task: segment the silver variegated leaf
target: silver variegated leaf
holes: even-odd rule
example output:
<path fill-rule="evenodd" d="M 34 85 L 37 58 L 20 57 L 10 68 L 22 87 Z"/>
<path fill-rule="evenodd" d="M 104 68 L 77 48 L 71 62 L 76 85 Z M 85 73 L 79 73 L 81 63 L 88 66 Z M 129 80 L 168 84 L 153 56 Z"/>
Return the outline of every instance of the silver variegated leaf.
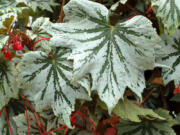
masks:
<path fill-rule="evenodd" d="M 178 30 L 172 37 L 167 34 L 162 36 L 163 41 L 162 41 L 160 45 L 162 45 L 156 51 L 157 59 L 157 63 L 162 64 L 160 65 L 165 65 L 163 69 L 162 70 L 162 74 L 163 80 L 165 85 L 169 83 L 169 82 L 174 80 L 176 87 L 180 82 L 180 30 Z"/>
<path fill-rule="evenodd" d="M 33 11 L 36 11 L 38 7 L 39 8 L 43 10 L 46 10 L 52 12 L 53 12 L 52 8 L 50 7 L 60 5 L 54 1 L 56 0 L 32 0 L 34 1 L 30 0 L 16 0 L 18 4 L 19 3 L 25 3 L 28 7 L 33 9 Z"/>
<path fill-rule="evenodd" d="M 30 38 L 34 40 L 35 39 L 37 40 L 38 38 L 42 38 L 50 36 L 49 34 L 48 36 L 48 33 L 46 29 L 49 29 L 47 28 L 51 27 L 52 24 L 49 19 L 50 18 L 40 17 L 38 18 L 33 22 L 31 26 L 32 30 L 27 30 L 26 33 Z"/>
<path fill-rule="evenodd" d="M 38 18 L 33 22 L 31 26 L 32 30 L 27 30 L 26 33 L 30 38 L 37 41 L 38 40 L 42 38 L 50 37 L 52 35 L 48 34 L 49 33 L 45 30 L 48 29 L 50 26 L 51 28 L 52 23 L 50 22 L 49 18 L 40 17 Z M 50 44 L 49 40 L 41 40 L 40 42 L 36 44 L 36 48 L 39 50 L 51 51 L 51 42 Z"/>
<path fill-rule="evenodd" d="M 178 123 L 170 116 L 168 111 L 160 109 L 156 111 L 159 115 L 165 118 L 166 118 L 166 120 L 162 120 L 156 119 L 152 120 L 142 119 L 142 122 L 138 123 L 127 121 L 125 121 L 121 120 L 119 125 L 117 126 L 118 128 L 118 134 L 116 135 L 176 135 L 176 134 L 172 128 L 173 124 L 174 125 Z"/>
<path fill-rule="evenodd" d="M 180 24 L 180 1 L 178 0 L 151 0 L 152 6 L 152 7 L 157 8 L 157 12 L 156 15 L 162 19 L 162 21 L 170 34 L 171 34 L 175 33 L 177 29 Z"/>
<path fill-rule="evenodd" d="M 71 127 L 70 116 L 72 111 L 74 111 L 74 107 L 75 101 L 77 98 L 82 99 L 88 99 L 87 93 L 82 89 L 80 89 L 70 83 L 70 81 L 72 78 L 72 63 L 68 61 L 67 60 L 67 56 L 69 55 L 70 51 L 69 49 L 59 48 L 61 49 L 57 49 L 53 50 L 52 54 L 48 54 L 40 51 L 32 52 L 25 54 L 21 62 L 19 63 L 18 68 L 19 73 L 18 80 L 21 88 L 27 89 L 28 90 L 24 92 L 28 95 L 30 99 L 34 101 L 36 110 L 40 111 L 41 110 L 50 107 L 52 107 L 56 116 L 60 117 L 63 122 L 70 127 Z"/>
<path fill-rule="evenodd" d="M 53 130 L 53 129 L 57 129 L 62 126 L 61 125 L 58 119 L 58 117 L 54 116 L 53 112 L 48 110 L 48 111 L 41 112 L 39 113 L 40 119 L 38 120 L 42 122 L 41 123 L 44 127 L 44 131 L 42 132 L 47 132 Z M 13 117 L 13 119 L 16 123 L 17 127 L 17 131 L 18 135 L 26 135 L 28 134 L 28 130 L 27 119 L 26 121 L 27 117 L 26 114 L 22 113 L 24 114 L 20 114 L 17 116 Z M 32 135 L 39 135 L 40 133 L 34 116 L 33 113 L 28 111 L 29 125 L 30 131 Z M 58 134 L 54 132 L 50 133 L 53 135 L 57 135 Z"/>
<path fill-rule="evenodd" d="M 50 40 L 57 46 L 63 46 L 68 47 L 72 49 L 72 55 L 68 58 L 74 60 L 73 69 L 74 67 L 74 74 L 73 79 L 75 82 L 82 78 L 85 74 L 90 73 L 92 77 L 92 90 L 97 90 L 100 97 L 107 105 L 110 113 L 114 107 L 117 103 L 120 98 L 122 98 L 126 87 L 128 87 L 135 93 L 140 97 L 143 90 L 145 86 L 144 75 L 144 70 L 149 69 L 153 69 L 155 60 L 154 53 L 154 45 L 160 40 L 158 36 L 152 26 L 152 23 L 146 18 L 142 16 L 137 16 L 123 23 L 118 23 L 114 26 L 110 25 L 109 14 L 108 9 L 104 6 L 100 4 L 86 0 L 72 0 L 64 7 L 65 15 L 66 15 L 65 22 L 61 24 L 54 24 L 49 31 L 54 37 Z"/>
<path fill-rule="evenodd" d="M 17 98 L 18 94 L 18 89 L 17 85 L 16 78 L 17 73 L 16 68 L 13 62 L 5 61 L 3 58 L 2 54 L 0 52 L 0 109 L 2 109 L 7 103 L 8 105 L 9 100 L 12 98 Z"/>

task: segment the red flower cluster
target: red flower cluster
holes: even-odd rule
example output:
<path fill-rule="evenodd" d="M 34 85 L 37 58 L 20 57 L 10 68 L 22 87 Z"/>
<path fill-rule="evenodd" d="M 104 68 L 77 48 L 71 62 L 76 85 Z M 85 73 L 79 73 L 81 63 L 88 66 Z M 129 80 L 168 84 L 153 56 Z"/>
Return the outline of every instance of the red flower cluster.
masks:
<path fill-rule="evenodd" d="M 18 51 L 23 49 L 24 47 L 24 43 L 25 41 L 29 43 L 26 44 L 29 44 L 31 42 L 24 33 L 22 33 L 20 32 L 15 34 L 11 33 L 8 35 L 10 36 L 8 41 L 6 42 L 5 46 L 1 49 L 1 53 L 5 54 L 4 55 L 4 59 L 7 60 L 7 58 L 10 62 L 12 59 L 12 51 Z M 11 47 L 12 45 L 12 49 Z"/>

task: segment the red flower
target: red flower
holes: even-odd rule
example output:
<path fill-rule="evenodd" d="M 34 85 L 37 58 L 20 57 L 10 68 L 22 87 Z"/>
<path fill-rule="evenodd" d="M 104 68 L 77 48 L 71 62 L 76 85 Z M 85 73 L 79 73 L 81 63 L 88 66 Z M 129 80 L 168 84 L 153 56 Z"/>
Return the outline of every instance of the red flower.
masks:
<path fill-rule="evenodd" d="M 178 87 L 174 89 L 173 94 L 176 94 L 180 92 L 180 82 L 178 86 Z"/>
<path fill-rule="evenodd" d="M 3 47 L 1 50 L 2 54 L 3 53 L 5 52 L 5 48 Z"/>
<path fill-rule="evenodd" d="M 12 46 L 14 50 L 19 51 L 17 50 L 21 50 L 25 47 L 23 46 L 22 46 L 17 40 Z"/>
<path fill-rule="evenodd" d="M 115 127 L 115 125 L 119 123 L 119 117 L 116 115 L 114 115 L 111 120 L 110 123 L 111 126 L 114 127 Z"/>
<path fill-rule="evenodd" d="M 105 131 L 104 135 L 117 135 L 117 130 L 114 128 L 107 128 Z"/>
<path fill-rule="evenodd" d="M 150 7 L 147 9 L 147 13 L 152 13 L 153 11 Z"/>
<path fill-rule="evenodd" d="M 6 51 L 8 52 L 4 52 L 4 57 L 5 61 L 7 58 L 10 62 L 12 59 L 11 57 L 12 55 L 10 51 Z"/>
<path fill-rule="evenodd" d="M 11 52 L 5 48 L 4 47 L 1 49 L 1 53 L 5 54 L 4 55 L 4 59 L 7 60 L 7 58 L 10 62 L 12 60 L 11 56 L 12 56 Z"/>

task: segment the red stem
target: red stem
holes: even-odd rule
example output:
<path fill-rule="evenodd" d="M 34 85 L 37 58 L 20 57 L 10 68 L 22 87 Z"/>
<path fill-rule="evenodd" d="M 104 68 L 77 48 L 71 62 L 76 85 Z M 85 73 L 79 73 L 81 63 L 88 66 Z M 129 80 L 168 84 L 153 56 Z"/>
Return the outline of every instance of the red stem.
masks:
<path fill-rule="evenodd" d="M 1 116 L 2 110 L 0 110 L 0 118 Z"/>
<path fill-rule="evenodd" d="M 10 123 L 8 118 L 7 109 L 5 105 L 5 116 L 8 123 L 9 128 L 11 135 L 13 135 Z"/>
<path fill-rule="evenodd" d="M 140 13 L 128 4 L 125 5 L 129 8 L 129 9 L 135 13 L 137 14 L 135 15 L 143 15 Z"/>
<path fill-rule="evenodd" d="M 43 40 L 47 40 L 52 38 L 50 37 L 44 37 L 46 38 L 42 38 L 34 42 L 33 47 L 39 42 Z"/>
<path fill-rule="evenodd" d="M 26 115 L 27 124 L 28 128 L 28 135 L 30 135 L 30 130 L 29 121 L 28 113 L 27 109 L 28 111 L 24 98 L 22 97 L 25 107 Z"/>
<path fill-rule="evenodd" d="M 40 126 L 38 121 L 34 110 L 31 104 L 27 98 L 20 92 L 19 92 L 21 97 L 24 98 L 25 102 L 26 100 L 30 106 L 30 108 L 33 114 L 38 127 L 38 129 L 41 135 L 42 135 L 41 127 Z"/>
<path fill-rule="evenodd" d="M 65 129 L 69 128 L 65 125 L 61 126 L 60 128 L 49 131 L 47 131 L 43 134 L 45 135 L 49 133 L 50 133 L 54 132 L 59 131 L 65 128 Z"/>
<path fill-rule="evenodd" d="M 153 88 L 146 96 L 144 99 L 140 104 L 141 107 L 145 102 L 151 95 L 155 90 L 156 92 L 156 88 Z"/>

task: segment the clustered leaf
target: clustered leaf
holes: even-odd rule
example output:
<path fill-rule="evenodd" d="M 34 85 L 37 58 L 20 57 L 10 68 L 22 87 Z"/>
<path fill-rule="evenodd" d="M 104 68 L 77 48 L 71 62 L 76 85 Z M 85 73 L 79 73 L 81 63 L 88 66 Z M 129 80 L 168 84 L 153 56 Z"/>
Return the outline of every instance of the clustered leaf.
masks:
<path fill-rule="evenodd" d="M 119 125 L 117 125 L 119 128 L 118 132 L 119 131 L 117 135 L 176 135 L 174 131 L 171 127 L 175 124 L 177 124 L 177 122 L 170 116 L 168 111 L 161 109 L 156 110 L 156 112 L 161 116 L 167 119 L 165 120 L 154 119 L 150 120 L 143 118 L 141 123 L 132 122 L 128 121 L 124 121 L 122 119 Z"/>

